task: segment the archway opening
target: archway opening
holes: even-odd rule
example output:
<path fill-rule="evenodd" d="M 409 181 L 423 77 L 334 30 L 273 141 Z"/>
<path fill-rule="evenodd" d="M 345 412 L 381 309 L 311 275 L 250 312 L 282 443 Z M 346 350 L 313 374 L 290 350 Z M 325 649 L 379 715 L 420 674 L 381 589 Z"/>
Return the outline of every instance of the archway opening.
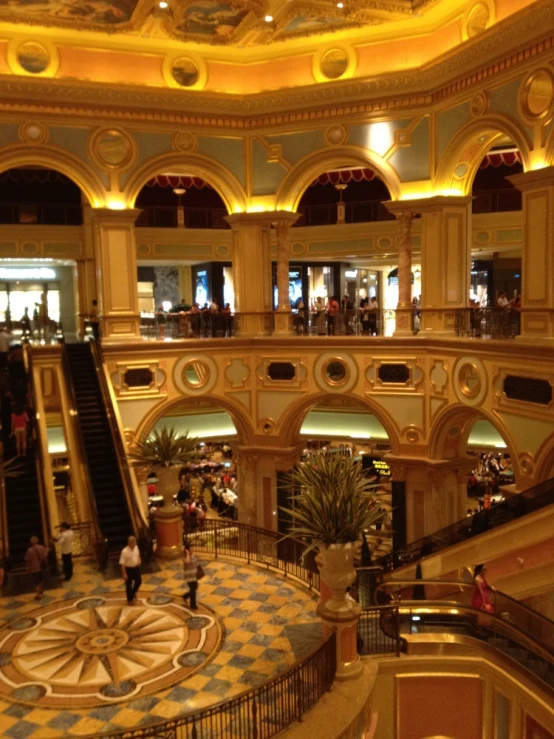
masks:
<path fill-rule="evenodd" d="M 517 305 L 521 289 L 521 267 L 522 247 L 521 240 L 507 237 L 497 229 L 490 230 L 491 213 L 506 213 L 507 228 L 514 227 L 517 234 L 517 224 L 510 214 L 520 212 L 522 208 L 522 193 L 509 181 L 509 177 L 523 172 L 522 156 L 514 141 L 507 134 L 495 138 L 493 144 L 481 160 L 472 182 L 474 242 L 472 246 L 472 262 L 470 298 L 472 305 L 482 310 L 480 331 L 488 335 L 502 317 L 483 309 L 498 308 L 510 310 Z M 512 333 L 518 333 L 519 313 L 516 311 L 504 321 L 507 326 L 501 328 Z"/>
<path fill-rule="evenodd" d="M 190 174 L 178 174 L 167 172 L 153 177 L 147 181 L 138 194 L 134 205 L 143 211 L 137 220 L 137 227 L 179 228 L 196 229 L 225 229 L 229 227 L 224 218 L 228 213 L 223 199 L 216 189 L 204 179 Z"/>
<path fill-rule="evenodd" d="M 240 441 L 240 434 L 230 412 L 209 399 L 189 399 L 170 405 L 154 424 L 148 435 L 158 431 L 174 429 L 176 435 L 186 435 L 197 439 L 196 449 L 188 461 L 174 471 L 174 502 L 184 507 L 185 513 L 199 519 L 224 517 L 237 520 L 240 491 L 234 447 Z M 146 479 L 148 498 L 148 506 L 151 511 L 163 503 L 163 498 L 157 494 L 155 474 Z"/>
<path fill-rule="evenodd" d="M 81 236 L 83 194 L 79 186 L 62 172 L 45 167 L 29 165 L 7 169 L 0 173 L 0 224 L 24 226 L 25 239 L 19 238 L 16 244 L 6 244 L 1 251 L 0 266 L 0 321 L 8 326 L 14 340 L 55 341 L 63 335 L 70 336 L 76 332 L 77 292 L 75 264 L 81 255 L 77 245 Z M 64 232 L 58 226 L 75 227 Z"/>
<path fill-rule="evenodd" d="M 303 418 L 300 429 L 300 439 L 303 445 L 303 449 L 299 462 L 305 461 L 315 450 L 331 457 L 337 455 L 353 458 L 374 485 L 371 504 L 378 505 L 387 514 L 383 524 L 378 524 L 366 532 L 366 541 L 373 558 L 384 556 L 391 551 L 392 543 L 393 514 L 391 499 L 391 471 L 383 456 L 392 449 L 388 433 L 381 421 L 367 406 L 352 398 L 325 398 L 308 410 Z M 290 493 L 286 488 L 278 489 L 279 521 L 279 531 L 287 532 L 290 520 L 285 509 L 291 506 Z"/>
<path fill-rule="evenodd" d="M 292 251 L 289 276 L 290 297 L 293 310 L 301 308 L 302 314 L 298 321 L 299 332 L 322 335 L 333 330 L 336 334 L 382 335 L 394 331 L 394 313 L 398 300 L 394 285 L 398 282 L 388 276 L 397 266 L 395 239 L 396 230 L 395 219 L 383 203 L 392 199 L 391 193 L 383 178 L 374 168 L 346 166 L 320 171 L 305 187 L 296 207 L 301 216 L 290 236 Z M 302 243 L 302 227 L 316 227 L 367 222 L 367 235 L 374 240 L 375 254 L 364 257 L 356 246 L 345 241 L 342 260 L 335 241 L 329 244 L 327 255 L 324 240 L 309 248 L 309 257 Z M 339 304 L 339 313 L 332 328 L 324 313 L 333 295 Z M 371 223 L 391 221 L 390 227 L 376 229 L 373 238 Z M 414 274 L 419 278 L 420 272 L 419 265 L 414 265 Z M 414 287 L 414 294 L 420 295 L 419 281 Z"/>
<path fill-rule="evenodd" d="M 204 310 L 220 313 L 228 303 L 229 311 L 234 311 L 234 297 L 233 274 L 230 249 L 226 238 L 220 238 L 215 250 L 215 260 L 211 248 L 203 244 L 204 237 L 198 230 L 230 228 L 224 218 L 228 212 L 223 197 L 213 184 L 199 176 L 166 172 L 150 178 L 139 191 L 135 204 L 142 211 L 137 220 L 138 288 L 142 333 L 147 338 L 179 338 L 202 335 L 203 324 L 200 318 L 190 316 Z M 143 231 L 145 227 L 167 228 L 162 245 Z"/>
<path fill-rule="evenodd" d="M 475 409 L 465 407 L 453 409 L 443 417 L 431 434 L 430 449 L 432 458 L 444 460 L 468 460 L 466 481 L 467 487 L 467 500 L 465 508 L 469 516 L 488 506 L 514 494 L 517 470 L 514 464 L 513 453 L 509 441 L 491 419 Z"/>

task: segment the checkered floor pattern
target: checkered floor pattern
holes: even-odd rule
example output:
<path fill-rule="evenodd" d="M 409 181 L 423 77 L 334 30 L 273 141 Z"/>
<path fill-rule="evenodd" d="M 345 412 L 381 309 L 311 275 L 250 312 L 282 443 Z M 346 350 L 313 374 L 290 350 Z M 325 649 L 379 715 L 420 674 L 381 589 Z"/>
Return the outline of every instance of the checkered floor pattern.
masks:
<path fill-rule="evenodd" d="M 243 692 L 284 670 L 297 659 L 302 646 L 295 645 L 296 654 L 286 633 L 305 628 L 307 636 L 305 652 L 313 648 L 313 635 L 318 633 L 315 595 L 276 574 L 256 567 L 244 566 L 222 560 L 207 562 L 200 556 L 206 575 L 199 585 L 198 601 L 201 606 L 208 606 L 224 626 L 224 635 L 221 647 L 210 661 L 181 683 L 158 693 L 118 704 L 80 710 L 52 710 L 7 700 L 0 700 L 0 736 L 12 739 L 53 739 L 59 737 L 91 735 L 122 730 L 155 723 L 197 710 Z M 91 566 L 77 563 L 73 580 L 58 589 L 48 591 L 40 603 L 40 607 L 66 599 L 95 595 L 122 590 L 121 579 L 107 580 Z M 163 569 L 153 574 L 144 574 L 141 596 L 153 593 L 182 594 L 185 590 L 180 562 L 162 565 Z M 31 594 L 0 599 L 0 619 L 2 623 L 16 621 L 24 615 L 31 615 L 38 605 Z"/>

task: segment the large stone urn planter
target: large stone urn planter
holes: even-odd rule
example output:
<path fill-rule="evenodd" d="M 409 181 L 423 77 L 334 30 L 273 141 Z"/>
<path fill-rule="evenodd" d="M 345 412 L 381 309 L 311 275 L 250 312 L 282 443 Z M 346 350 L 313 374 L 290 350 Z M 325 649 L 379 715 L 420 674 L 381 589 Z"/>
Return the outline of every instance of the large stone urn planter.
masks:
<path fill-rule="evenodd" d="M 164 465 L 156 468 L 156 475 L 158 479 L 157 490 L 158 494 L 163 496 L 165 506 L 173 506 L 173 497 L 177 492 L 179 488 L 178 474 L 180 467 L 178 466 L 172 466 L 168 467 Z"/>
<path fill-rule="evenodd" d="M 354 563 L 360 556 L 362 542 L 351 542 L 343 544 L 318 545 L 319 552 L 316 558 L 316 563 L 320 571 L 320 601 L 316 610 L 328 629 L 337 629 L 337 679 L 348 679 L 356 677 L 361 673 L 363 667 L 357 652 L 357 625 L 361 611 L 360 605 L 349 595 L 348 590 L 356 578 Z"/>

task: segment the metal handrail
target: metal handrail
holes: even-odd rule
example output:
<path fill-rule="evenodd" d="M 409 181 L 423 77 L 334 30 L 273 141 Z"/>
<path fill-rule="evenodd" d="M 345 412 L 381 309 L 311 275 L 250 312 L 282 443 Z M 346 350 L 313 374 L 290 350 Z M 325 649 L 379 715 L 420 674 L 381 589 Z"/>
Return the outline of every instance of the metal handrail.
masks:
<path fill-rule="evenodd" d="M 333 631 L 325 642 L 285 672 L 267 680 L 262 684 L 234 698 L 224 700 L 204 709 L 157 724 L 109 733 L 109 739 L 157 739 L 162 736 L 166 739 L 182 739 L 187 736 L 193 739 L 263 739 L 268 739 L 281 733 L 305 714 L 332 687 L 336 672 L 336 635 Z M 83 739 L 98 739 L 99 733 Z"/>
<path fill-rule="evenodd" d="M 45 546 L 52 537 L 53 533 L 49 527 L 50 520 L 48 502 L 44 477 L 44 473 L 46 466 L 40 441 L 38 430 L 38 423 L 36 418 L 37 408 L 37 398 L 36 391 L 33 380 L 33 365 L 31 347 L 29 344 L 25 344 L 23 353 L 25 369 L 27 376 L 27 388 L 29 392 L 30 402 L 31 407 L 35 412 L 32 424 L 31 425 L 33 437 L 34 457 L 35 464 L 39 498 L 41 510 L 43 535 Z"/>
<path fill-rule="evenodd" d="M 132 523 L 138 539 L 143 543 L 147 550 L 145 554 L 150 553 L 150 538 L 147 525 L 139 509 L 134 491 L 134 487 L 130 472 L 128 459 L 114 413 L 112 400 L 103 368 L 103 360 L 100 347 L 95 340 L 90 340 L 90 345 L 106 415 L 115 449 L 125 493 L 127 500 Z"/>
<path fill-rule="evenodd" d="M 554 656 L 554 622 L 520 602 L 497 590 L 493 590 L 492 595 L 495 602 L 495 614 L 503 614 L 502 619 L 503 623 L 508 622 L 525 639 L 529 639 L 528 634 L 533 633 L 533 642 Z M 379 601 L 379 594 L 384 593 L 398 597 L 398 593 L 389 593 L 394 588 L 400 591 L 404 591 L 418 587 L 439 589 L 446 589 L 444 599 L 435 592 L 431 598 L 407 598 L 400 594 L 400 600 L 402 604 L 417 602 L 421 605 L 425 602 L 425 607 L 438 603 L 457 607 L 470 608 L 470 600 L 474 590 L 474 585 L 461 581 L 454 581 L 431 579 L 427 580 L 421 579 L 392 580 L 380 582 L 375 589 L 375 600 Z M 455 595 L 461 595 L 462 599 L 457 599 Z"/>
<path fill-rule="evenodd" d="M 83 471 L 90 509 L 92 516 L 97 545 L 95 548 L 99 567 L 103 568 L 105 565 L 107 545 L 107 539 L 103 534 L 100 527 L 100 521 L 95 499 L 93 486 L 88 465 L 84 441 L 80 424 L 78 421 L 78 409 L 75 391 L 69 364 L 69 360 L 64 344 L 61 354 L 62 369 L 70 406 L 69 415 L 72 420 L 74 437 L 77 441 L 78 450 L 80 461 L 80 469 Z"/>
<path fill-rule="evenodd" d="M 554 504 L 554 479 L 550 479 L 512 496 L 469 518 L 467 517 L 401 547 L 374 561 L 387 569 L 395 569 L 412 564 L 447 548 L 485 534 L 495 528 Z"/>

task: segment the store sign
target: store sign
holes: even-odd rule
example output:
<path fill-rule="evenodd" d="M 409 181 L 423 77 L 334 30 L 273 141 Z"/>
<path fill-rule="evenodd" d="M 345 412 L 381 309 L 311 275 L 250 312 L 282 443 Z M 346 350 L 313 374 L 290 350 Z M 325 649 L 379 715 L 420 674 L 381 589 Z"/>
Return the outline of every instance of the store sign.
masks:
<path fill-rule="evenodd" d="M 391 471 L 389 465 L 385 462 L 381 460 L 375 459 L 373 462 L 373 467 L 376 472 L 381 476 L 391 476 Z"/>
<path fill-rule="evenodd" d="M 345 273 L 345 278 L 353 278 L 353 279 L 357 278 L 358 274 L 358 270 L 346 270 Z"/>
<path fill-rule="evenodd" d="M 13 268 L 0 268 L 0 279 L 5 280 L 47 280 L 56 278 L 56 273 L 53 269 L 44 267 L 36 268 Z"/>

